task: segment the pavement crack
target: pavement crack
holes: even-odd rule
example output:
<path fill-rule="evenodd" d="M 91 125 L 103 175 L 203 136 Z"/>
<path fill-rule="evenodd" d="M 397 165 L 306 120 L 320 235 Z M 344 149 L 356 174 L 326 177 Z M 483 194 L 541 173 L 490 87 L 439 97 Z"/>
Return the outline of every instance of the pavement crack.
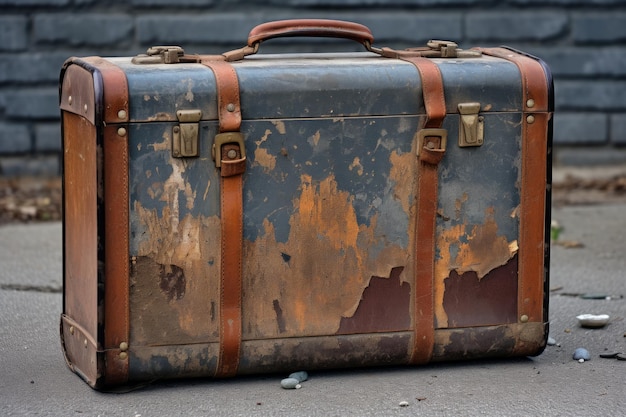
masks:
<path fill-rule="evenodd" d="M 53 293 L 62 293 L 62 287 L 48 286 L 29 285 L 19 284 L 0 284 L 0 290 L 28 291 L 32 292 Z"/>

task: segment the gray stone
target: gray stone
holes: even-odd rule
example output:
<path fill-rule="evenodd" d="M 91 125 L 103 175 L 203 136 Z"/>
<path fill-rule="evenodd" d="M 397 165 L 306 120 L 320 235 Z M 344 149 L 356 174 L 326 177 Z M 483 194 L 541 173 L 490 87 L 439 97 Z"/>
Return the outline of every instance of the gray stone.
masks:
<path fill-rule="evenodd" d="M 363 13 L 355 17 L 358 22 L 367 26 L 373 32 L 375 43 L 379 45 L 383 42 L 391 44 L 389 46 L 395 47 L 394 42 L 405 41 L 415 46 L 421 46 L 431 39 L 442 39 L 459 40 L 463 37 L 462 28 L 462 15 L 457 13 L 409 12 L 402 13 L 394 12 L 380 12 L 376 13 Z"/>
<path fill-rule="evenodd" d="M 554 116 L 554 130 L 553 137 L 555 145 L 597 145 L 607 143 L 608 139 L 608 116 L 603 113 L 563 113 L 557 112 Z"/>
<path fill-rule="evenodd" d="M 156 15 L 145 15 L 137 17 L 136 29 L 139 42 L 150 45 L 155 44 L 176 44 L 197 43 L 230 44 L 241 45 L 245 44 L 250 29 L 266 20 L 260 15 L 245 15 L 237 13 L 213 13 L 201 15 L 174 15 L 170 16 Z"/>
<path fill-rule="evenodd" d="M 18 6 L 22 7 L 29 6 L 55 6 L 53 7 L 65 6 L 69 4 L 71 0 L 0 0 L 0 5 L 5 6 Z"/>
<path fill-rule="evenodd" d="M 605 12 L 603 13 L 583 13 L 574 15 L 572 19 L 572 37 L 575 42 L 580 43 L 589 43 L 610 42 L 615 43 L 626 40 L 626 13 L 618 13 Z"/>
<path fill-rule="evenodd" d="M 172 0 L 132 0 L 131 3 L 133 6 L 144 7 L 160 7 L 164 6 L 167 7 L 172 5 Z M 177 0 L 176 5 L 180 7 L 191 6 L 211 6 L 215 4 L 216 0 Z"/>
<path fill-rule="evenodd" d="M 574 351 L 573 358 L 575 360 L 582 360 L 587 361 L 591 359 L 590 353 L 586 349 L 582 348 L 578 348 Z"/>
<path fill-rule="evenodd" d="M 45 123 L 35 125 L 35 139 L 34 146 L 35 152 L 61 152 L 61 128 L 59 123 Z"/>
<path fill-rule="evenodd" d="M 72 52 L 37 52 L 33 53 L 22 53 L 12 55 L 10 59 L 6 59 L 0 60 L 0 83 L 24 83 L 35 84 L 45 82 L 56 83 L 59 79 L 59 73 L 65 59 L 72 55 Z"/>
<path fill-rule="evenodd" d="M 626 146 L 626 114 L 622 113 L 618 114 L 612 114 L 610 117 L 610 143 L 621 146 Z"/>
<path fill-rule="evenodd" d="M 24 16 L 14 15 L 13 16 L 5 15 L 0 17 L 0 51 L 13 51 L 22 50 L 27 47 L 27 20 Z"/>
<path fill-rule="evenodd" d="M 36 42 L 41 44 L 60 43 L 74 46 L 87 45 L 100 46 L 130 42 L 132 40 L 133 20 L 131 16 L 120 14 L 77 14 L 40 14 L 35 16 L 33 20 L 33 36 Z"/>
<path fill-rule="evenodd" d="M 456 6 L 474 6 L 483 3 L 487 3 L 491 0 L 401 0 L 269 0 L 267 3 L 284 6 L 307 7 L 336 7 L 357 6 L 361 7 L 366 6 L 413 6 L 417 5 L 421 7 Z M 266 1 L 256 0 L 260 3 L 266 3 Z"/>
<path fill-rule="evenodd" d="M 27 88 L 13 90 L 5 94 L 5 112 L 7 116 L 11 118 L 28 119 L 59 119 L 60 113 L 58 106 L 58 88 L 50 87 L 52 88 L 41 88 L 37 89 Z"/>
<path fill-rule="evenodd" d="M 567 28 L 568 20 L 567 15 L 561 12 L 552 12 L 544 11 L 540 14 L 528 11 L 518 11 L 514 13 L 510 11 L 486 12 L 469 12 L 465 19 L 465 32 L 468 39 L 474 41 L 543 41 L 552 39 L 565 33 Z"/>
<path fill-rule="evenodd" d="M 600 76 L 613 77 L 622 77 L 626 76 L 626 48 L 622 46 L 606 47 L 561 47 L 555 46 L 553 47 L 527 48 L 526 51 L 535 55 L 546 61 L 555 77 L 571 77 L 596 78 Z"/>
<path fill-rule="evenodd" d="M 286 378 L 282 380 L 281 381 L 281 387 L 285 389 L 297 389 L 301 388 L 300 382 L 298 379 L 294 378 Z"/>
<path fill-rule="evenodd" d="M 533 6 L 538 5 L 542 6 L 546 5 L 565 6 L 573 7 L 574 6 L 581 6 L 596 5 L 600 6 L 605 5 L 618 5 L 623 4 L 623 0 L 507 0 L 508 3 L 518 5 Z"/>
<path fill-rule="evenodd" d="M 23 124 L 4 123 L 0 122 L 0 154 L 7 154 L 22 153 L 31 151 L 31 136 L 27 125 Z"/>
<path fill-rule="evenodd" d="M 558 80 L 555 83 L 555 97 L 557 110 L 585 110 L 608 111 L 615 111 L 626 110 L 626 85 L 626 81 L 619 81 L 597 80 L 593 82 L 569 80 L 566 81 Z"/>

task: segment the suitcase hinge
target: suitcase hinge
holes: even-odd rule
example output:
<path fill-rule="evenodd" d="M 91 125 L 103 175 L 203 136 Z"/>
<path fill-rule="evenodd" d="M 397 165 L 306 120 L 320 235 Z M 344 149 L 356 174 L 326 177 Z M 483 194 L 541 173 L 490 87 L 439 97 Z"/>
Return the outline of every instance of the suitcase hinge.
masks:
<path fill-rule="evenodd" d="M 198 149 L 199 135 L 199 123 L 202 115 L 201 110 L 179 110 L 176 112 L 179 124 L 173 128 L 172 145 L 172 155 L 175 157 L 194 157 L 199 155 Z"/>
<path fill-rule="evenodd" d="M 458 109 L 460 114 L 459 135 L 459 147 L 475 147 L 483 145 L 484 135 L 484 117 L 479 115 L 480 107 L 480 103 L 476 102 L 469 103 L 458 103 Z"/>

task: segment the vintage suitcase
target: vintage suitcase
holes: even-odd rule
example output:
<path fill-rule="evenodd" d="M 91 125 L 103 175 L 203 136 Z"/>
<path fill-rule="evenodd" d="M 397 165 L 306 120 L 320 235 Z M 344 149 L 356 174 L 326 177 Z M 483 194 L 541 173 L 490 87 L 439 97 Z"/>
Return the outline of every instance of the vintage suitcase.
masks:
<path fill-rule="evenodd" d="M 265 23 L 252 29 L 246 47 L 217 56 L 186 55 L 179 47 L 155 47 L 135 58 L 70 58 L 62 69 L 60 95 L 64 156 L 64 302 L 61 323 L 62 343 L 68 365 L 90 385 L 99 389 L 154 379 L 184 377 L 223 377 L 243 374 L 386 365 L 421 364 L 433 361 L 535 355 L 544 349 L 547 334 L 548 232 L 553 87 L 549 70 L 540 59 L 506 48 L 460 50 L 453 42 L 431 41 L 427 47 L 405 50 L 374 47 L 372 33 L 362 25 L 342 21 L 296 20 Z M 256 54 L 262 41 L 284 36 L 323 36 L 345 38 L 362 43 L 368 51 L 342 54 Z"/>

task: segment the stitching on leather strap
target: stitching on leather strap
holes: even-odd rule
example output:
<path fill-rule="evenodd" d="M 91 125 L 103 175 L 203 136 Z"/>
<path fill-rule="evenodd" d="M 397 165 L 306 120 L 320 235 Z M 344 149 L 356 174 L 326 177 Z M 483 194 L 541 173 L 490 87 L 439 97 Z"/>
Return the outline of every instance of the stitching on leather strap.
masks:
<path fill-rule="evenodd" d="M 415 260 L 414 307 L 414 342 L 410 360 L 412 364 L 428 363 L 431 359 L 434 345 L 434 277 L 436 214 L 438 205 L 438 164 L 442 159 L 445 152 L 443 138 L 435 136 L 425 138 L 431 146 L 425 146 L 419 150 L 418 174 L 417 210 Z M 400 57 L 404 60 L 410 62 L 416 66 L 421 78 L 423 97 L 426 113 L 425 129 L 437 129 L 441 128 L 446 111 L 443 82 L 438 66 L 428 59 L 419 57 Z"/>
<path fill-rule="evenodd" d="M 246 162 L 242 149 L 235 143 L 227 143 L 215 150 L 215 157 L 221 159 L 220 203 L 221 211 L 221 268 L 220 291 L 220 341 L 219 354 L 215 373 L 215 377 L 226 377 L 236 375 L 239 363 L 242 331 L 241 315 L 242 297 L 241 293 L 242 271 L 243 209 L 243 174 L 245 170 Z M 220 57 L 203 58 L 201 63 L 211 69 L 215 75 L 218 99 L 219 132 L 239 132 L 241 121 L 240 98 L 237 74 L 232 66 Z"/>

